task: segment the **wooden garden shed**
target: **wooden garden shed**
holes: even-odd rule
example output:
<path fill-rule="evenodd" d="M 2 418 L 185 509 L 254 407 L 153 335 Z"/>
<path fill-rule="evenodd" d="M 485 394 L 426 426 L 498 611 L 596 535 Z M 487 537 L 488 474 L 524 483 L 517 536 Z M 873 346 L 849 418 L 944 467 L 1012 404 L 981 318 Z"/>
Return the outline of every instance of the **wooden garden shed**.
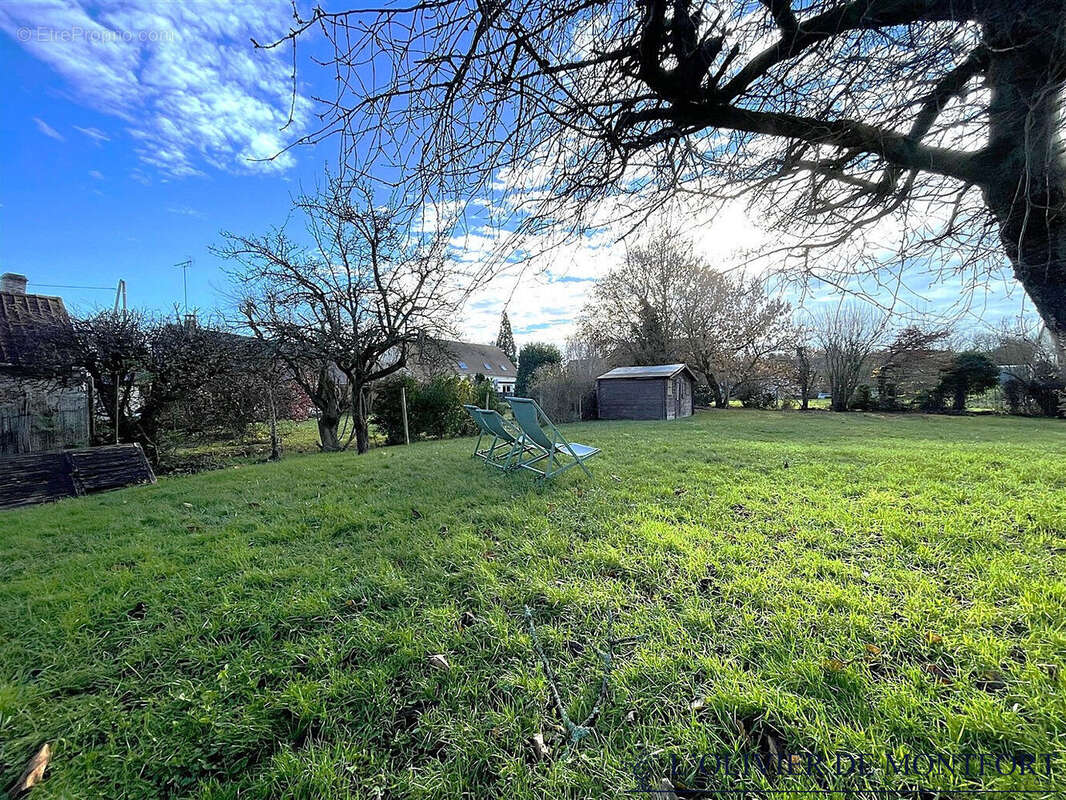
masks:
<path fill-rule="evenodd" d="M 691 416 L 693 412 L 693 390 L 696 376 L 684 363 L 660 365 L 624 367 L 616 368 L 598 377 L 596 383 L 598 413 L 599 419 L 631 419 L 638 420 L 661 419 L 672 419 Z"/>

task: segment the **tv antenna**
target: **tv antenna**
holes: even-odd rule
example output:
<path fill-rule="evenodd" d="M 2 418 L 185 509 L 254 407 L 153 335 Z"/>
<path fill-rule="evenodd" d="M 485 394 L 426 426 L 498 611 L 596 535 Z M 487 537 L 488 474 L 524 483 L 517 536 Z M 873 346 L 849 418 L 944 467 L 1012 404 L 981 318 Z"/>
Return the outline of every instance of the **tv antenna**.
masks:
<path fill-rule="evenodd" d="M 177 268 L 182 269 L 183 275 L 184 314 L 187 318 L 189 312 L 188 307 L 187 282 L 187 273 L 193 262 L 191 258 L 173 265 Z"/>

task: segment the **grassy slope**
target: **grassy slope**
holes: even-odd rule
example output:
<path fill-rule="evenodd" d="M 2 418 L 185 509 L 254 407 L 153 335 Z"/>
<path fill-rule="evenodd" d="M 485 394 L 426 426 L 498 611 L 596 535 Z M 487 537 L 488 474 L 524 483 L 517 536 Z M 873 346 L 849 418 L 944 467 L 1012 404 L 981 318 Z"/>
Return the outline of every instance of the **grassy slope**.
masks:
<path fill-rule="evenodd" d="M 1066 425 L 1049 421 L 727 411 L 670 423 L 601 423 L 568 427 L 572 439 L 603 446 L 591 481 L 574 471 L 549 486 L 489 471 L 469 458 L 470 439 L 352 454 L 299 456 L 285 462 L 162 480 L 156 485 L 2 515 L 0 528 L 0 786 L 7 786 L 42 740 L 57 743 L 53 766 L 35 797 L 188 794 L 207 796 L 457 796 L 464 787 L 482 797 L 587 796 L 633 788 L 630 770 L 638 751 L 709 752 L 746 746 L 736 721 L 779 732 L 788 749 L 873 751 L 1064 750 L 1066 735 L 1066 643 Z M 608 610 L 616 616 L 613 635 L 647 637 L 621 652 L 596 734 L 566 757 L 557 738 L 550 763 L 530 763 L 527 739 L 554 726 L 547 686 L 520 615 L 529 603 L 575 718 L 592 707 L 601 671 L 594 652 L 571 643 L 602 643 Z M 452 671 L 435 671 L 424 658 L 445 652 Z M 480 618 L 469 628 L 457 624 L 464 610 Z"/>

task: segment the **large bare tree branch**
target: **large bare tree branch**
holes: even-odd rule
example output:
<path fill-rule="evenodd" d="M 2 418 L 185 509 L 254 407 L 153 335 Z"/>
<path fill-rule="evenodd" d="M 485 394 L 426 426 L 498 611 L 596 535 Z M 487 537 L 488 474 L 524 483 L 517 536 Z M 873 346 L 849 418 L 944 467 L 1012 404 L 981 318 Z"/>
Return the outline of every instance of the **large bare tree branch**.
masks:
<path fill-rule="evenodd" d="M 846 285 L 868 278 L 879 282 L 883 265 L 868 255 L 867 235 L 890 221 L 900 232 L 898 265 L 924 260 L 932 277 L 971 271 L 975 286 L 1001 268 L 1005 256 L 1055 336 L 1066 337 L 1066 154 L 1061 129 L 1066 81 L 1066 17 L 1058 0 L 761 0 L 760 5 L 734 0 L 513 0 L 472 4 L 457 0 L 431 1 L 355 10 L 314 12 L 277 43 L 299 41 L 315 28 L 332 46 L 338 95 L 324 102 L 321 127 L 300 141 L 308 144 L 342 133 L 349 168 L 401 188 L 412 207 L 482 200 L 502 236 L 498 258 L 516 243 L 581 233 L 603 221 L 598 209 L 616 203 L 627 230 L 664 205 L 666 198 L 724 200 L 744 194 L 781 230 L 790 270 Z M 886 283 L 899 283 L 899 266 Z"/>

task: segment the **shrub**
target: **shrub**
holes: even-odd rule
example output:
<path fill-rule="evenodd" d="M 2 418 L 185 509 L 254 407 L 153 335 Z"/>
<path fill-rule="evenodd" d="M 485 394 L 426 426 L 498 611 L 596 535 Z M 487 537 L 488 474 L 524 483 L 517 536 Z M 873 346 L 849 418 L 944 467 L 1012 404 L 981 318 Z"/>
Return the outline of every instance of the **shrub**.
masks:
<path fill-rule="evenodd" d="M 436 377 L 418 387 L 408 415 L 413 418 L 415 429 L 419 435 L 428 435 L 440 439 L 457 437 L 475 432 L 476 427 L 471 417 L 463 407 L 464 404 L 475 404 L 474 387 L 473 383 L 458 376 L 452 375 Z"/>
<path fill-rule="evenodd" d="M 379 384 L 375 390 L 371 415 L 372 422 L 384 433 L 387 445 L 404 444 L 404 431 L 402 413 L 401 388 L 405 389 L 408 398 L 409 426 L 411 421 L 410 407 L 412 399 L 417 395 L 418 382 L 408 376 L 391 378 Z M 412 437 L 415 431 L 411 431 Z"/>
<path fill-rule="evenodd" d="M 956 355 L 948 366 L 943 369 L 938 389 L 945 397 L 949 396 L 953 398 L 953 410 L 964 411 L 968 396 L 988 390 L 998 384 L 1000 371 L 993 361 L 985 354 L 973 351 L 967 351 Z"/>
<path fill-rule="evenodd" d="M 1066 394 L 1061 381 L 1057 380 L 1054 374 L 1050 373 L 1042 375 L 1035 375 L 1028 381 L 1015 376 L 1010 377 L 1001 385 L 1009 414 L 1053 417 L 1066 415 Z"/>
<path fill-rule="evenodd" d="M 595 418 L 596 410 L 595 381 L 590 378 L 580 375 L 570 368 L 557 364 L 547 364 L 539 368 L 532 377 L 529 391 L 547 415 L 556 422 L 567 422 Z"/>
<path fill-rule="evenodd" d="M 772 409 L 777 407 L 777 398 L 774 392 L 768 390 L 764 387 L 756 384 L 748 384 L 741 387 L 736 391 L 735 395 L 740 401 L 744 408 L 763 409 Z"/>
<path fill-rule="evenodd" d="M 897 383 L 886 379 L 884 372 L 877 375 L 876 396 L 872 398 L 870 409 L 885 412 L 899 412 L 907 409 L 899 398 L 899 388 Z"/>
<path fill-rule="evenodd" d="M 693 390 L 693 395 L 694 405 L 701 407 L 710 407 L 714 402 L 714 395 L 713 391 L 709 385 L 705 383 L 696 383 Z"/>
<path fill-rule="evenodd" d="M 473 399 L 469 402 L 481 408 L 495 410 L 501 413 L 506 409 L 506 404 L 498 395 L 495 388 L 490 380 L 480 373 L 475 376 L 472 391 Z"/>
<path fill-rule="evenodd" d="M 850 399 L 848 406 L 850 410 L 863 411 L 869 411 L 873 406 L 873 401 L 871 387 L 866 384 L 861 384 L 856 387 L 855 391 Z"/>
<path fill-rule="evenodd" d="M 387 445 L 404 443 L 404 435 L 401 388 L 406 391 L 408 424 L 408 434 L 412 440 L 425 437 L 450 438 L 477 433 L 476 425 L 462 405 L 469 404 L 485 407 L 488 394 L 488 407 L 500 410 L 501 404 L 490 382 L 483 378 L 472 382 L 456 375 L 447 375 L 420 382 L 409 376 L 391 379 L 381 384 L 376 390 L 372 413 L 372 421 L 385 435 Z"/>
<path fill-rule="evenodd" d="M 929 389 L 924 389 L 918 392 L 913 401 L 913 406 L 926 413 L 942 413 L 946 408 L 946 402 L 944 393 L 939 387 L 934 387 Z"/>

